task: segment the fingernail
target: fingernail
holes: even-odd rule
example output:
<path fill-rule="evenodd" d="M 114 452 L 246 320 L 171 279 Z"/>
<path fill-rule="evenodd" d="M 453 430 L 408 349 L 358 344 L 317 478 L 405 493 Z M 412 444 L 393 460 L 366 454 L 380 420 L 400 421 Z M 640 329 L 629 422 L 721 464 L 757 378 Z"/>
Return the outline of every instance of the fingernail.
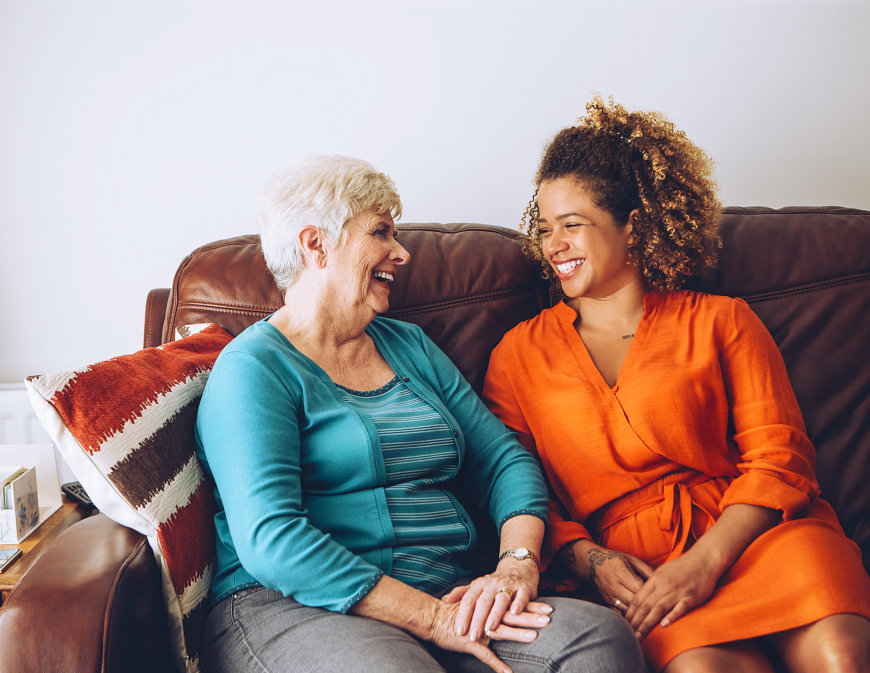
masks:
<path fill-rule="evenodd" d="M 550 613 L 553 611 L 553 607 L 547 604 L 545 604 L 543 608 L 542 608 L 544 612 L 549 613 Z"/>
<path fill-rule="evenodd" d="M 667 619 L 664 619 L 663 621 L 662 619 L 661 626 L 664 628 L 670 625 L 671 621 Z"/>
<path fill-rule="evenodd" d="M 525 640 L 530 642 L 530 641 L 534 640 L 537 636 L 537 632 L 528 632 L 524 634 L 524 636 Z"/>
<path fill-rule="evenodd" d="M 537 622 L 541 624 L 547 624 L 550 622 L 550 618 L 547 616 L 543 616 L 543 615 L 537 617 Z"/>
<path fill-rule="evenodd" d="M 636 633 L 635 631 L 635 635 L 638 639 L 642 639 L 642 633 L 638 631 Z"/>

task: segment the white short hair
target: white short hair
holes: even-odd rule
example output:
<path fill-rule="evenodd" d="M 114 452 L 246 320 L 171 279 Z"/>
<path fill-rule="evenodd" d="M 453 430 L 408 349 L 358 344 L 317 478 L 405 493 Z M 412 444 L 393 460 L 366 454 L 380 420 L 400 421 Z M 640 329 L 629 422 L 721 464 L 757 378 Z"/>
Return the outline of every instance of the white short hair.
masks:
<path fill-rule="evenodd" d="M 392 179 L 363 160 L 342 156 L 309 155 L 297 159 L 275 173 L 266 183 L 255 204 L 255 220 L 260 233 L 261 245 L 268 268 L 282 292 L 295 282 L 304 265 L 298 234 L 306 226 L 313 225 L 322 231 L 329 242 L 340 246 L 345 239 L 347 221 L 362 212 L 370 210 L 380 215 L 388 214 L 397 220 L 401 215 L 401 202 Z"/>

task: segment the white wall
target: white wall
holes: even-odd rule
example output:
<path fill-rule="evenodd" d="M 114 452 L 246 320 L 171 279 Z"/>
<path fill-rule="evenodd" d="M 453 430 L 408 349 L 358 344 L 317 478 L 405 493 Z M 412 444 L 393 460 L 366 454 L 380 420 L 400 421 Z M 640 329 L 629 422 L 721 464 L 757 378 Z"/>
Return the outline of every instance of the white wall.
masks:
<path fill-rule="evenodd" d="M 196 245 L 253 230 L 250 205 L 266 176 L 293 155 L 311 151 L 352 154 L 368 159 L 394 177 L 405 202 L 405 221 L 476 221 L 514 227 L 531 193 L 531 179 L 544 142 L 579 114 L 593 90 L 612 95 L 626 106 L 662 110 L 716 158 L 724 202 L 729 205 L 844 205 L 870 209 L 870 80 L 870 4 L 863 0 L 680 2 L 669 0 L 511 0 L 277 1 L 0 0 L 0 382 L 20 381 L 25 375 L 76 366 L 140 348 L 145 294 L 152 287 L 169 285 L 178 262 Z"/>

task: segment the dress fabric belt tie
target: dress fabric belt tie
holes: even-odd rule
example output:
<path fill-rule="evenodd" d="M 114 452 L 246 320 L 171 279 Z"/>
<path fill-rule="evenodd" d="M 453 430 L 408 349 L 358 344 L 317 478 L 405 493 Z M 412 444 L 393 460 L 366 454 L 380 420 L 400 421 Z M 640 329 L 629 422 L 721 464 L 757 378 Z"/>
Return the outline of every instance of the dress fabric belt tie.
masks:
<path fill-rule="evenodd" d="M 690 542 L 690 538 L 693 528 L 693 509 L 696 508 L 705 514 L 707 519 L 700 527 L 698 534 L 710 526 L 718 517 L 719 511 L 709 511 L 708 507 L 693 501 L 691 491 L 692 487 L 715 478 L 690 469 L 685 469 L 669 473 L 649 484 L 626 494 L 606 505 L 595 512 L 587 519 L 587 527 L 597 539 L 607 528 L 642 511 L 661 503 L 662 509 L 659 518 L 659 529 L 671 532 L 671 551 L 665 560 L 670 560 L 680 555 Z"/>
<path fill-rule="evenodd" d="M 661 531 L 672 531 L 671 546 L 672 550 L 668 557 L 668 561 L 680 555 L 686 547 L 692 527 L 692 513 L 693 503 L 689 489 L 684 483 L 674 482 L 663 487 L 664 505 L 659 522 Z"/>

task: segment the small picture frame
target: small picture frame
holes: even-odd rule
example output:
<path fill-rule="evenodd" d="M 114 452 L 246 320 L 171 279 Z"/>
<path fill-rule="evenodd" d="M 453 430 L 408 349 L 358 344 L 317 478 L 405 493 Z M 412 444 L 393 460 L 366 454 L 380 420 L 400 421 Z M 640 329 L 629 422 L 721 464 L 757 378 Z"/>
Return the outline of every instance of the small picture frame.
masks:
<path fill-rule="evenodd" d="M 22 553 L 21 549 L 15 548 L 13 549 L 0 549 L 0 573 L 2 573 L 20 557 Z"/>

